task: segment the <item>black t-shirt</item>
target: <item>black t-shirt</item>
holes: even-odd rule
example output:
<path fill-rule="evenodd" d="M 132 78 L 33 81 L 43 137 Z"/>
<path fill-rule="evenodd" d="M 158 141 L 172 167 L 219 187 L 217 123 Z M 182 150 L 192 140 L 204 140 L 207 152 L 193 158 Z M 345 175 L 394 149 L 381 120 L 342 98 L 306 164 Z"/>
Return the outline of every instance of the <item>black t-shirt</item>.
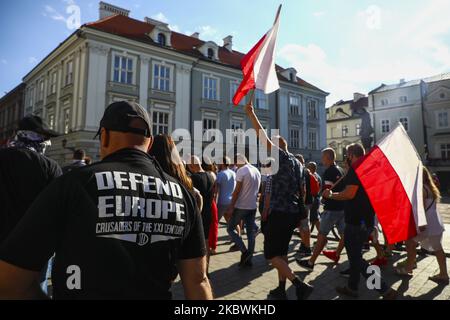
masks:
<path fill-rule="evenodd" d="M 23 148 L 9 148 L 0 150 L 0 242 L 1 244 L 18 223 L 32 203 L 51 181 L 62 174 L 61 168 L 55 161 L 44 156 L 36 152 Z"/>
<path fill-rule="evenodd" d="M 17 227 L 0 249 L 0 259 L 25 269 L 36 271 L 42 270 L 52 254 L 56 253 L 52 273 L 52 279 L 55 299 L 171 299 L 170 286 L 176 262 L 180 259 L 191 259 L 204 256 L 206 251 L 200 216 L 188 191 L 175 179 L 163 173 L 156 161 L 145 153 L 132 149 L 123 149 L 107 157 L 101 162 L 75 170 L 57 179 L 38 197 Z M 80 286 L 74 287 L 74 276 L 79 276 Z"/>
<path fill-rule="evenodd" d="M 323 177 L 323 189 L 329 188 L 339 180 L 343 175 L 343 170 L 339 167 L 333 164 L 325 170 Z M 344 204 L 342 201 L 338 201 L 329 199 L 324 199 L 324 210 L 340 211 L 344 209 Z M 342 179 L 332 190 L 334 192 L 339 192 L 343 190 L 345 186 Z"/>
<path fill-rule="evenodd" d="M 344 179 L 344 183 L 346 186 L 351 185 L 355 185 L 359 187 L 357 192 L 355 196 L 352 200 L 345 201 L 344 209 L 345 213 L 345 223 L 351 225 L 355 225 L 357 226 L 363 223 L 370 228 L 374 226 L 374 217 L 375 213 L 368 197 L 362 185 L 353 168 L 350 168 L 345 178 Z"/>
<path fill-rule="evenodd" d="M 191 175 L 192 182 L 194 187 L 199 191 L 203 198 L 202 218 L 203 222 L 203 227 L 205 239 L 207 239 L 209 235 L 209 231 L 211 223 L 212 218 L 212 214 L 211 210 L 213 193 L 214 181 L 213 177 L 207 172 L 198 172 L 200 173 L 195 173 Z"/>

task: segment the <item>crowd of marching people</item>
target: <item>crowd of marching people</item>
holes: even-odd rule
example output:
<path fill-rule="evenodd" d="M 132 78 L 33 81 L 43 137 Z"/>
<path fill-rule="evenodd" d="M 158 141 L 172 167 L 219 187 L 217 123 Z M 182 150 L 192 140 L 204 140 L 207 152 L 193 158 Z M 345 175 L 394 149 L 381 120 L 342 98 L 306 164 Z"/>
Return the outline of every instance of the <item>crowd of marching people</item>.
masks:
<path fill-rule="evenodd" d="M 209 264 L 217 252 L 219 226 L 224 223 L 231 244 L 229 251 L 240 251 L 239 268 L 252 268 L 256 239 L 259 234 L 264 237 L 264 258 L 277 270 L 279 282 L 268 294 L 271 299 L 287 299 L 286 282 L 292 283 L 298 300 L 308 299 L 314 288 L 297 276 L 290 267 L 288 257 L 292 238 L 297 229 L 301 243 L 295 255 L 296 262 L 303 269 L 313 272 L 316 261 L 321 254 L 338 265 L 345 250 L 350 266 L 340 274 L 348 279 L 347 285 L 335 289 L 339 294 L 357 298 L 360 276 L 368 277 L 368 262 L 362 257 L 369 240 L 376 251 L 376 257 L 370 264 L 382 267 L 387 264 L 393 246 L 382 246 L 379 240 L 379 224 L 367 195 L 352 166 L 366 153 L 359 143 L 348 146 L 344 169 L 337 164 L 334 150 L 329 148 L 322 151 L 323 174 L 319 175 L 317 162 L 305 163 L 303 156 L 290 154 L 285 138 L 278 136 L 269 138 L 259 122 L 251 103 L 245 106 L 245 111 L 262 143 L 272 150 L 272 157 L 256 167 L 242 153 L 230 158 L 225 156 L 218 161 L 194 155 L 180 156 L 170 135 L 151 136 L 151 124 L 146 111 L 136 103 L 118 101 L 106 108 L 99 130 L 101 161 L 93 164 L 83 150 L 75 150 L 72 163 L 62 169 L 44 154 L 51 138 L 57 136 L 39 117 L 31 116 L 22 119 L 17 133 L 5 149 L 0 150 L 0 200 L 3 209 L 0 213 L 0 298 L 46 298 L 50 295 L 57 299 L 171 299 L 170 286 L 179 275 L 188 299 L 213 299 L 213 290 L 209 278 Z M 416 267 L 417 246 L 435 254 L 440 269 L 439 274 L 430 276 L 430 280 L 448 285 L 449 280 L 442 240 L 444 227 L 436 207 L 441 195 L 429 171 L 424 167 L 423 190 L 427 226 L 414 238 L 406 242 L 407 259 L 397 264 L 394 271 L 399 275 L 411 277 Z M 384 299 L 396 299 L 398 293 L 383 282 L 377 290 Z M 331 230 L 337 230 L 339 241 L 335 250 L 325 250 Z M 51 273 L 52 293 L 39 286 Z M 313 244 L 311 233 L 317 229 L 317 239 Z M 273 170 L 275 157 L 278 161 L 277 171 Z"/>

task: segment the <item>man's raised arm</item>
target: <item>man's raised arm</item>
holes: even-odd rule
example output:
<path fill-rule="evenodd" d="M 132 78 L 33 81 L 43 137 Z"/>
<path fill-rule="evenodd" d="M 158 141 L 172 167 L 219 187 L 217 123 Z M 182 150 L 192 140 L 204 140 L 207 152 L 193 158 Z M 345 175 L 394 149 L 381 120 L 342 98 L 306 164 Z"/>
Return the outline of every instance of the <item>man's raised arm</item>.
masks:
<path fill-rule="evenodd" d="M 274 145 L 267 135 L 267 133 L 262 126 L 259 121 L 254 111 L 252 100 L 251 98 L 250 101 L 245 105 L 244 109 L 247 115 L 250 119 L 253 127 L 256 131 L 257 132 L 257 136 L 262 140 L 261 143 L 266 143 L 268 149 L 271 149 Z"/>

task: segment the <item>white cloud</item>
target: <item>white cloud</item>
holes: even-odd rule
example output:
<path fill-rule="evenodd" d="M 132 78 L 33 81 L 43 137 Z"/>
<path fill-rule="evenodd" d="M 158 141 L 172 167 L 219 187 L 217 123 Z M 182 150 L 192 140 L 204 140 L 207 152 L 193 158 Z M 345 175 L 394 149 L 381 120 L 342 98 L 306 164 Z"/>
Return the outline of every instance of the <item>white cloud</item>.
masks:
<path fill-rule="evenodd" d="M 366 27 L 370 30 L 380 30 L 382 26 L 382 9 L 379 7 L 375 5 L 370 5 L 366 10 L 358 12 L 358 17 L 364 19 Z"/>
<path fill-rule="evenodd" d="M 53 7 L 49 5 L 45 5 L 44 9 L 45 7 L 45 10 L 49 13 L 53 13 L 57 11 L 53 8 Z"/>
<path fill-rule="evenodd" d="M 325 12 L 323 11 L 318 11 L 320 12 L 315 12 L 314 11 L 313 16 L 318 18 L 324 16 L 325 14 Z"/>
<path fill-rule="evenodd" d="M 38 62 L 37 58 L 33 57 L 29 57 L 28 59 L 28 63 L 31 64 L 36 64 Z"/>
<path fill-rule="evenodd" d="M 178 33 L 182 32 L 181 31 L 178 25 L 170 25 L 169 23 L 169 28 L 173 31 Z"/>
<path fill-rule="evenodd" d="M 81 10 L 79 6 L 77 6 L 74 0 L 62 0 L 62 3 L 64 3 L 65 11 L 68 14 L 65 16 L 58 11 L 53 7 L 49 5 L 44 5 L 45 12 L 42 13 L 43 16 L 51 18 L 53 20 L 63 22 L 69 30 L 71 30 L 79 28 L 81 24 Z"/>
<path fill-rule="evenodd" d="M 210 37 L 215 36 L 218 32 L 218 30 L 209 25 L 204 25 L 206 26 L 200 26 L 198 29 L 200 34 L 204 37 Z"/>
<path fill-rule="evenodd" d="M 450 19 L 446 16 L 450 9 L 450 1 L 440 0 L 432 0 L 420 6 L 416 12 L 393 12 L 383 9 L 383 19 L 378 26 L 373 20 L 369 24 L 363 17 L 361 12 L 357 13 L 354 20 L 349 19 L 350 31 L 345 31 L 341 42 L 341 47 L 333 48 L 335 55 L 329 56 L 326 51 L 316 43 L 302 44 L 290 43 L 279 49 L 278 56 L 286 63 L 285 67 L 293 66 L 298 70 L 299 76 L 326 91 L 330 92 L 327 102 L 328 106 L 342 99 L 350 99 L 355 91 L 366 93 L 382 83 L 394 83 L 403 77 L 407 80 L 417 79 L 450 71 L 450 49 L 448 43 L 450 32 Z"/>
<path fill-rule="evenodd" d="M 169 22 L 169 19 L 161 12 L 158 13 L 158 14 L 151 16 L 151 18 L 162 22 L 167 23 Z"/>

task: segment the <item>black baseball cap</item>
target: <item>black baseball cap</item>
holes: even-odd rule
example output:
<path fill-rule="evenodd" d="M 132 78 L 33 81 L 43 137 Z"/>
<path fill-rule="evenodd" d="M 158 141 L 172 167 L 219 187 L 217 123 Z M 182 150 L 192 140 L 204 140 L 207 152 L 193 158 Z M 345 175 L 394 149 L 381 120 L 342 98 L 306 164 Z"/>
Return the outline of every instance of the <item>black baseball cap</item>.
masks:
<path fill-rule="evenodd" d="M 114 131 L 124 132 L 128 132 L 146 136 L 147 137 L 151 137 L 151 124 L 149 116 L 145 109 L 137 103 L 128 101 L 121 101 L 119 102 L 114 102 L 107 107 L 100 123 L 100 127 L 94 139 L 99 136 L 102 128 Z M 129 126 L 132 119 L 142 119 L 145 123 L 148 129 L 143 129 Z"/>
<path fill-rule="evenodd" d="M 33 115 L 29 115 L 27 116 L 26 116 L 20 120 L 18 126 L 18 130 L 31 131 L 35 132 L 44 136 L 47 138 L 50 138 L 59 136 L 60 134 L 55 131 L 50 129 L 46 123 L 38 116 Z"/>

